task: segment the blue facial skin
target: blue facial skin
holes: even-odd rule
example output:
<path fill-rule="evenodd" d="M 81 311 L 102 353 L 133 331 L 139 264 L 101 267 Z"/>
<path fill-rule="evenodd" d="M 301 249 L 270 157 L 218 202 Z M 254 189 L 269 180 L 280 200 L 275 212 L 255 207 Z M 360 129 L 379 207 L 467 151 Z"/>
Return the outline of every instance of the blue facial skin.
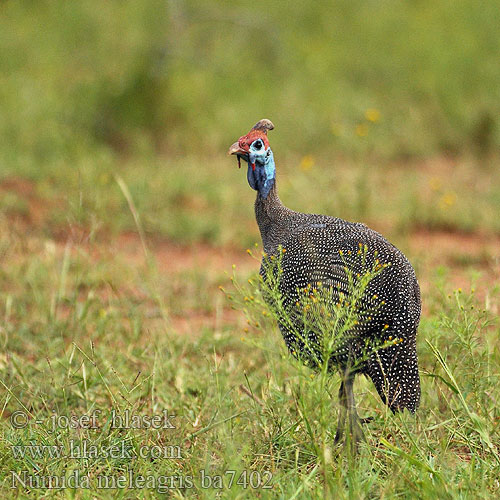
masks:
<path fill-rule="evenodd" d="M 270 147 L 265 151 L 262 140 L 258 139 L 249 146 L 247 178 L 249 185 L 260 193 L 261 197 L 266 199 L 275 181 L 275 165 L 272 151 Z M 253 163 L 256 166 L 254 171 L 252 167 Z M 255 148 L 260 145 L 260 149 Z"/>

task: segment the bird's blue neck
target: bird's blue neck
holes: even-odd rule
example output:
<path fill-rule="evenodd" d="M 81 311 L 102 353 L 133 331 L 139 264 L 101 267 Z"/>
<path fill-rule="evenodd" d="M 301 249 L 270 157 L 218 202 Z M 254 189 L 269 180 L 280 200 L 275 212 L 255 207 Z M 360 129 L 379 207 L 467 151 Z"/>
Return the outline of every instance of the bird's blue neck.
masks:
<path fill-rule="evenodd" d="M 256 155 L 250 153 L 248 161 L 247 179 L 250 186 L 251 187 L 259 192 L 262 198 L 266 199 L 275 182 L 275 165 L 272 151 L 269 148 L 265 155 Z"/>

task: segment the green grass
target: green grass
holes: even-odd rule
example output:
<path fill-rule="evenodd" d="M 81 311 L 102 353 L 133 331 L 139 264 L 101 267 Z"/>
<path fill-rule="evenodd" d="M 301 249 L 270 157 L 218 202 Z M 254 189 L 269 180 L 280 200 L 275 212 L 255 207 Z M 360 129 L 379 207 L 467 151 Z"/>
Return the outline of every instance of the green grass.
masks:
<path fill-rule="evenodd" d="M 332 498 L 496 498 L 499 490 L 500 454 L 498 443 L 500 354 L 498 347 L 499 324 L 493 320 L 499 289 L 490 289 L 488 303 L 467 292 L 457 291 L 447 296 L 437 283 L 436 291 L 426 298 L 438 312 L 422 319 L 418 344 L 422 381 L 422 403 L 417 416 L 393 415 L 382 405 L 371 383 L 359 377 L 356 392 L 361 415 L 375 417 L 365 428 L 367 440 L 355 462 L 332 444 L 338 409 L 336 398 L 339 381 L 337 376 L 328 377 L 325 384 L 287 354 L 273 320 L 262 306 L 249 308 L 249 323 L 222 321 L 214 328 L 211 320 L 200 330 L 181 335 L 175 330 L 175 310 L 207 310 L 211 318 L 232 302 L 222 302 L 215 285 L 222 282 L 229 292 L 230 282 L 218 274 L 209 279 L 205 270 L 191 272 L 188 292 L 170 293 L 172 285 L 156 267 L 154 254 L 133 266 L 125 259 L 104 253 L 98 261 L 93 258 L 93 247 L 55 245 L 42 238 L 30 238 L 4 230 L 2 235 L 2 323 L 3 353 L 1 360 L 1 472 L 4 496 L 24 495 L 28 490 L 19 486 L 11 490 L 12 471 L 33 476 L 69 476 L 76 470 L 89 477 L 91 489 L 50 491 L 52 497 L 99 498 L 138 496 L 153 499 L 170 484 L 174 484 L 173 497 L 215 498 L 217 489 L 202 487 L 200 472 L 225 477 L 225 498 L 250 498 L 253 494 L 249 485 L 244 489 L 245 477 L 255 470 L 253 481 L 270 479 L 271 489 L 258 489 L 262 498 L 316 498 L 324 494 Z M 175 430 L 111 429 L 110 410 L 156 416 L 165 408 L 174 415 Z M 14 446 L 57 445 L 66 451 L 85 442 L 100 447 L 101 458 L 55 459 L 46 454 L 36 458 L 14 456 Z M 91 415 L 94 410 L 101 410 L 98 429 L 51 429 L 51 415 Z M 98 477 L 124 475 L 149 477 L 151 488 L 96 490 Z M 130 455 L 161 450 L 171 458 L 157 459 L 138 456 L 132 460 L 101 456 L 113 446 L 124 446 Z M 26 428 L 14 429 L 9 419 L 16 410 L 30 415 Z M 193 486 L 178 489 L 180 483 L 164 476 L 193 476 Z M 46 490 L 34 488 L 33 495 L 40 498 Z M 230 489 L 227 483 L 234 469 L 236 477 Z M 247 278 L 236 269 L 237 279 Z"/>

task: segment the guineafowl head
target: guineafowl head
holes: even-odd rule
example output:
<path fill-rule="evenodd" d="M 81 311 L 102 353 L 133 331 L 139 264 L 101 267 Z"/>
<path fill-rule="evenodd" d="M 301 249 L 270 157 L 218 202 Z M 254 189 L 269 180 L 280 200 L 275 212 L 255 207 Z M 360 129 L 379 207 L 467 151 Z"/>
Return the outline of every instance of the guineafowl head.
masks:
<path fill-rule="evenodd" d="M 259 192 L 262 197 L 266 198 L 274 184 L 275 180 L 275 167 L 273 155 L 267 136 L 267 131 L 271 130 L 275 127 L 269 119 L 262 119 L 251 129 L 249 133 L 243 136 L 229 148 L 228 154 L 233 155 L 237 155 L 239 166 L 241 158 L 248 163 L 247 178 L 250 186 Z"/>

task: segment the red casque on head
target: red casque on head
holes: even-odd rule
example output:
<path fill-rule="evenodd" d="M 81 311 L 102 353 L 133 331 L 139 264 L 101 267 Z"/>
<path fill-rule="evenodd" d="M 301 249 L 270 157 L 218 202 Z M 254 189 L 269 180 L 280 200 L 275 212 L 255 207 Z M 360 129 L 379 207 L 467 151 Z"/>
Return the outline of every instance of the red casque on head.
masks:
<path fill-rule="evenodd" d="M 265 149 L 269 148 L 269 143 L 266 132 L 260 131 L 262 130 L 251 129 L 249 133 L 239 138 L 238 143 L 239 148 L 244 151 L 248 152 L 250 146 L 256 139 L 261 139 L 264 144 Z"/>

